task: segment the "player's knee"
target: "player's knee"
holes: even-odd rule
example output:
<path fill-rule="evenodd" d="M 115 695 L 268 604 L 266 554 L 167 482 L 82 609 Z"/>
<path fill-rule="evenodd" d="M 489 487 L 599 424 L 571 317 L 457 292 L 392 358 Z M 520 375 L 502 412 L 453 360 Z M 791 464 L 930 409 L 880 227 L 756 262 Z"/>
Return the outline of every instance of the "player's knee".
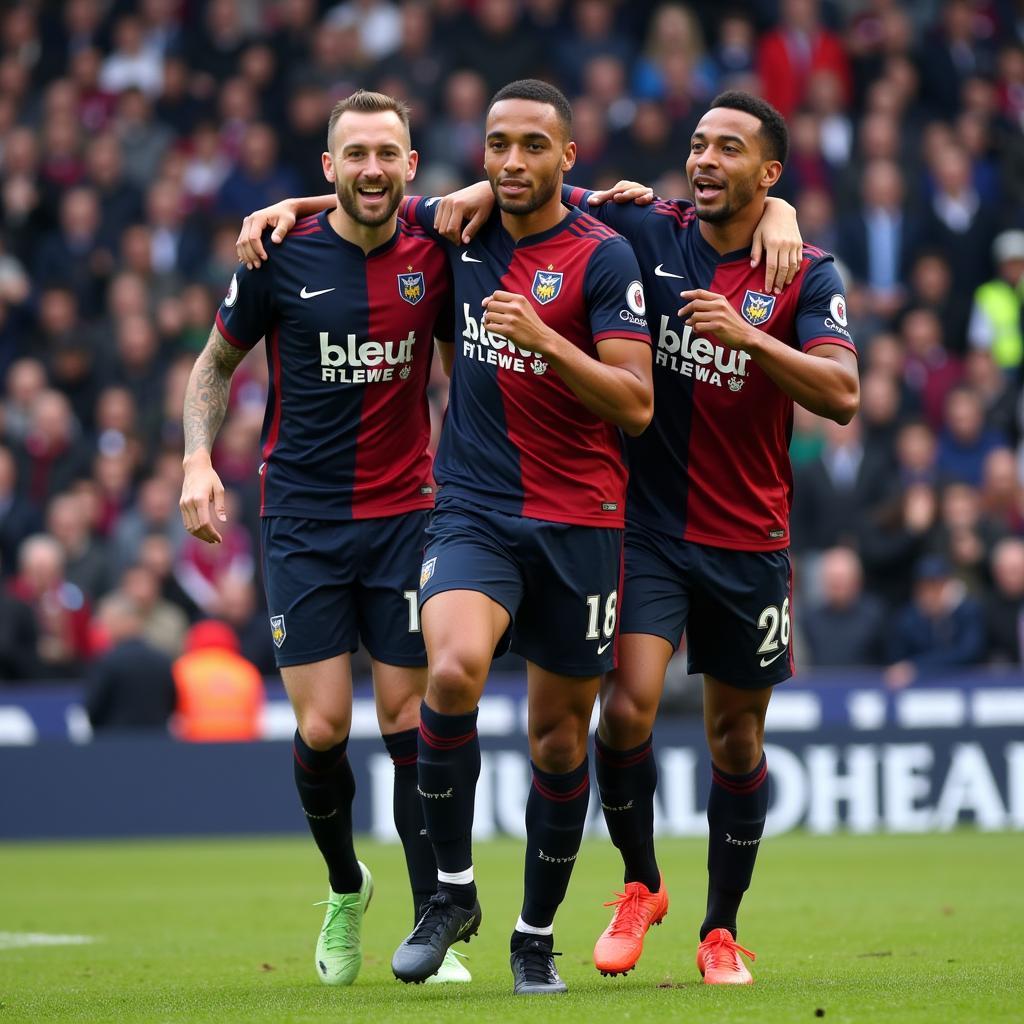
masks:
<path fill-rule="evenodd" d="M 744 774 L 751 771 L 757 766 L 762 754 L 762 736 L 755 719 L 749 716 L 744 716 L 738 719 L 722 721 L 709 737 L 709 743 L 712 760 L 718 768 L 730 774 Z"/>
<path fill-rule="evenodd" d="M 431 662 L 428 687 L 429 701 L 432 707 L 443 713 L 456 713 L 478 691 L 478 675 L 486 673 L 486 667 L 481 672 L 471 659 L 458 652 L 442 652 L 437 654 Z"/>
<path fill-rule="evenodd" d="M 586 755 L 586 743 L 587 731 L 586 724 L 581 725 L 570 718 L 549 725 L 531 726 L 530 735 L 531 760 L 543 771 L 558 774 L 570 772 L 578 766 Z"/>
<path fill-rule="evenodd" d="M 316 711 L 297 714 L 299 732 L 304 742 L 312 749 L 318 751 L 324 751 L 328 750 L 345 740 L 348 734 L 350 726 L 349 721 L 335 721 Z"/>
<path fill-rule="evenodd" d="M 622 687 L 616 686 L 604 694 L 601 709 L 601 733 L 613 747 L 624 749 L 637 745 L 645 740 L 651 731 L 657 707 L 657 702 L 645 700 L 643 696 L 633 693 Z M 635 743 L 631 741 L 638 736 Z"/>

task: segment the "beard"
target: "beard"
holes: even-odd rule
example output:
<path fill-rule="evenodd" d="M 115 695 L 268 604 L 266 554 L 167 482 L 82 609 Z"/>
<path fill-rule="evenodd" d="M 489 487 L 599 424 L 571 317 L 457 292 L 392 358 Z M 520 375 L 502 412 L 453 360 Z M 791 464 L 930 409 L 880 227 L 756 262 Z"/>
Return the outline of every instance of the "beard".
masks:
<path fill-rule="evenodd" d="M 492 179 L 491 184 L 497 205 L 501 211 L 516 215 L 529 215 L 549 202 L 559 188 L 557 173 L 551 177 L 539 183 L 521 198 L 512 199 L 502 196 L 498 189 L 499 179 Z"/>
<path fill-rule="evenodd" d="M 734 217 L 738 211 L 746 206 L 754 199 L 757 190 L 756 185 L 759 175 L 754 174 L 750 178 L 727 184 L 723 192 L 723 201 L 721 206 L 709 209 L 702 207 L 701 202 L 696 196 L 692 181 L 690 183 L 691 193 L 695 196 L 694 201 L 697 217 L 701 220 L 713 224 L 725 223 Z"/>
<path fill-rule="evenodd" d="M 388 190 L 388 200 L 379 211 L 367 212 L 359 207 L 359 195 L 356 190 L 357 186 L 347 186 L 337 181 L 336 186 L 336 195 L 343 210 L 351 219 L 362 226 L 375 227 L 385 223 L 389 220 L 398 208 L 404 197 L 404 190 L 400 189 L 396 191 L 390 182 L 383 182 L 383 187 Z"/>

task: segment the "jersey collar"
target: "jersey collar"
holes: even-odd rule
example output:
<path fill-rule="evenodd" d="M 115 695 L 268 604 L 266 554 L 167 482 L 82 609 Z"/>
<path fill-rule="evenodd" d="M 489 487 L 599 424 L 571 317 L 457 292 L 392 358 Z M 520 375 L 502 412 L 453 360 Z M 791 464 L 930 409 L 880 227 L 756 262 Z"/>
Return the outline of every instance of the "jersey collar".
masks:
<path fill-rule="evenodd" d="M 325 234 L 332 239 L 343 249 L 359 258 L 368 260 L 387 252 L 396 245 L 401 235 L 401 223 L 396 223 L 395 231 L 391 237 L 383 243 L 365 254 L 362 248 L 342 237 L 333 227 L 327 218 L 330 210 L 325 210 L 320 213 L 318 218 Z"/>
<path fill-rule="evenodd" d="M 495 207 L 494 213 L 497 231 L 509 247 L 515 249 L 521 249 L 538 244 L 546 241 L 562 232 L 583 215 L 582 211 L 572 207 L 567 207 L 569 214 L 553 226 L 545 231 L 526 236 L 515 242 L 502 224 L 500 218 L 500 211 Z"/>

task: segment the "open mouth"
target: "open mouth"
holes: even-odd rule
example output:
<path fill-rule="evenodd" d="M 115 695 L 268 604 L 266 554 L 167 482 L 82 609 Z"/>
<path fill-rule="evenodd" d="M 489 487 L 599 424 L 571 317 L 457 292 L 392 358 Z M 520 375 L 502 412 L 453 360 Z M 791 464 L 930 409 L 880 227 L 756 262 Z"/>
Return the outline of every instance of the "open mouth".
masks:
<path fill-rule="evenodd" d="M 693 180 L 694 197 L 706 201 L 711 201 L 718 197 L 725 189 L 724 184 L 715 179 L 702 175 L 698 175 Z"/>
<path fill-rule="evenodd" d="M 357 188 L 357 192 L 367 203 L 374 203 L 383 200 L 387 193 L 387 188 L 382 185 L 362 185 Z"/>

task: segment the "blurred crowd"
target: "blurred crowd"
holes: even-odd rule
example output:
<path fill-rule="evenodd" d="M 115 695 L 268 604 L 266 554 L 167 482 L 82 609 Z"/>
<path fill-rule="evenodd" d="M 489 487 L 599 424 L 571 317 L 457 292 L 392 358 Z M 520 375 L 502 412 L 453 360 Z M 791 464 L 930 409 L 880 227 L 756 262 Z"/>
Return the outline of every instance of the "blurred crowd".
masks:
<path fill-rule="evenodd" d="M 624 177 L 652 183 L 666 197 L 688 195 L 683 169 L 692 127 L 716 91 L 736 86 L 761 93 L 788 116 L 793 150 L 778 192 L 796 205 L 805 238 L 835 253 L 847 281 L 850 324 L 861 353 L 863 413 L 845 429 L 797 410 L 793 442 L 797 487 L 794 521 L 798 658 L 808 666 L 884 665 L 889 685 L 902 686 L 929 670 L 992 662 L 1020 664 L 1024 581 L 1024 493 L 1020 455 L 1024 277 L 1024 4 L 1016 0 L 755 0 L 740 5 L 610 0 L 76 0 L 54 3 L 10 1 L 0 16 L 0 679 L 60 679 L 89 673 L 125 639 L 111 618 L 131 618 L 131 635 L 169 660 L 180 656 L 191 624 L 213 617 L 229 629 L 245 659 L 272 674 L 273 650 L 259 583 L 255 481 L 267 376 L 261 350 L 238 370 L 214 460 L 229 490 L 225 543 L 210 548 L 185 534 L 179 516 L 182 390 L 236 264 L 233 245 L 242 215 L 287 195 L 325 193 L 320 161 L 330 106 L 361 85 L 402 96 L 413 105 L 413 138 L 423 160 L 413 192 L 439 193 L 480 178 L 483 115 L 490 93 L 514 77 L 541 76 L 560 84 L 573 101 L 579 158 L 569 180 L 596 188 Z"/>

